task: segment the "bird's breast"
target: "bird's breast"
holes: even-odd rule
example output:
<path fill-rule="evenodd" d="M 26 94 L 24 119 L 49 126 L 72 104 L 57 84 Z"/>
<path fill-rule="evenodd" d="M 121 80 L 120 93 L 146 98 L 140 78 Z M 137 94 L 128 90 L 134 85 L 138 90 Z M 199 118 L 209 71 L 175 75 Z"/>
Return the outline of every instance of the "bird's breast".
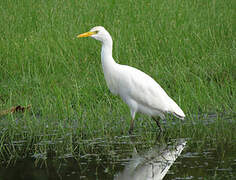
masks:
<path fill-rule="evenodd" d="M 109 89 L 113 94 L 117 95 L 119 91 L 119 80 L 117 72 L 117 69 L 112 67 L 109 67 L 109 68 L 105 66 L 105 68 L 103 65 L 104 78 L 105 76 L 106 83 Z"/>

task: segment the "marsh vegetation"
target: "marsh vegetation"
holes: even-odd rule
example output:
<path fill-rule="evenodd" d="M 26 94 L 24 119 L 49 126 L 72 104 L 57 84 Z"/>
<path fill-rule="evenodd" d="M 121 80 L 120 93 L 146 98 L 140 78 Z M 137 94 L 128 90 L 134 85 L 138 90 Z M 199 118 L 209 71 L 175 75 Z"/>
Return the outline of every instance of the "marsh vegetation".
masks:
<path fill-rule="evenodd" d="M 66 1 L 61 0 L 43 1 L 9 1 L 1 0 L 0 5 L 0 109 L 5 110 L 17 105 L 26 106 L 31 105 L 31 109 L 22 113 L 10 113 L 0 117 L 0 158 L 3 172 L 4 168 L 18 164 L 24 159 L 53 161 L 61 159 L 69 159 L 77 164 L 89 162 L 86 158 L 82 161 L 78 161 L 87 154 L 98 154 L 97 167 L 101 167 L 99 162 L 116 158 L 111 166 L 113 170 L 102 168 L 103 172 L 112 172 L 107 178 L 111 178 L 124 165 L 119 160 L 119 156 L 110 156 L 118 146 L 112 143 L 116 138 L 128 135 L 130 116 L 129 108 L 117 97 L 112 96 L 106 86 L 100 62 L 100 44 L 93 40 L 77 40 L 76 35 L 86 31 L 95 25 L 102 25 L 111 33 L 114 42 L 113 53 L 114 58 L 118 63 L 125 64 L 138 68 L 153 77 L 180 106 L 187 116 L 184 122 L 170 116 L 161 124 L 166 128 L 159 143 L 167 143 L 172 139 L 187 138 L 187 146 L 179 160 L 188 160 L 188 152 L 195 152 L 200 159 L 208 156 L 206 152 L 211 152 L 218 165 L 214 166 L 210 161 L 205 161 L 212 166 L 213 171 L 202 176 L 217 177 L 218 173 L 217 168 L 221 161 L 227 162 L 224 169 L 231 169 L 225 173 L 225 177 L 232 177 L 235 172 L 235 151 L 236 124 L 235 119 L 236 103 L 235 63 L 236 55 L 235 8 L 232 0 L 217 0 L 213 1 L 197 0 L 174 1 L 170 0 L 144 1 L 78 1 L 74 0 Z M 152 147 L 158 129 L 149 117 L 139 114 L 136 120 L 136 126 L 134 134 L 139 137 L 137 143 L 143 143 L 142 151 Z M 186 170 L 186 177 L 198 177 L 192 170 Z M 177 164 L 173 166 L 175 176 L 181 165 Z M 102 144 L 99 139 L 106 144 L 99 149 L 96 144 Z M 121 143 L 118 148 L 128 149 Z M 95 167 L 92 179 L 96 177 Z"/>

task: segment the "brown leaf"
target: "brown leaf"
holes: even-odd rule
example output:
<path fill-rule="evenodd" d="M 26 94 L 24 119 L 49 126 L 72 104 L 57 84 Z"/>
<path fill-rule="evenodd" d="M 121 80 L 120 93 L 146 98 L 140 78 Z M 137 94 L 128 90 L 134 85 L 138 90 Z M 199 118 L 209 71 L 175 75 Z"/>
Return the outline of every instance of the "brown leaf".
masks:
<path fill-rule="evenodd" d="M 9 109 L 0 111 L 0 116 L 6 115 L 10 113 L 23 112 L 21 113 L 25 112 L 25 111 L 30 109 L 31 107 L 31 105 L 25 106 L 26 107 L 22 106 L 18 105 L 19 106 L 14 106 Z"/>

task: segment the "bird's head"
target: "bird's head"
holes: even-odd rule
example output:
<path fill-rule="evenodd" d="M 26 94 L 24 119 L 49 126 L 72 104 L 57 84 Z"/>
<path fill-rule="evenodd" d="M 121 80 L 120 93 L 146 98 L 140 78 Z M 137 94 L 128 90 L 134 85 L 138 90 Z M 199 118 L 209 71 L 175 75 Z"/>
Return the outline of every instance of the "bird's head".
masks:
<path fill-rule="evenodd" d="M 97 26 L 95 27 L 94 27 L 88 32 L 81 34 L 80 33 L 77 37 L 79 38 L 84 37 L 91 37 L 104 43 L 106 41 L 111 39 L 111 37 L 107 30 L 103 27 L 101 26 Z"/>

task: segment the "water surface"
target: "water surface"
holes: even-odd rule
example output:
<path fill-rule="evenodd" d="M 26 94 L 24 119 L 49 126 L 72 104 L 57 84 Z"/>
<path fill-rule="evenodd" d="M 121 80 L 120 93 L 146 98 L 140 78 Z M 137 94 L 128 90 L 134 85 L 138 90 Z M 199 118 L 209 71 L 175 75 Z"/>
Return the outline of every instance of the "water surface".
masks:
<path fill-rule="evenodd" d="M 74 154 L 63 154 L 59 156 L 55 156 L 55 154 L 45 153 L 32 154 L 26 158 L 17 158 L 13 156 L 0 162 L 0 179 L 9 180 L 21 179 L 40 180 L 50 179 L 55 180 L 63 179 L 67 180 L 82 179 L 101 179 L 126 180 L 130 179 L 134 180 L 155 179 L 182 179 L 234 179 L 236 176 L 236 141 L 234 137 L 229 142 L 202 136 L 205 139 L 195 138 L 177 138 L 179 139 L 164 138 L 155 132 L 148 132 L 148 135 L 138 134 L 123 136 L 117 136 L 113 138 L 97 138 L 84 140 L 83 142 L 79 141 L 75 143 L 90 147 L 91 151 L 85 154 L 78 152 Z M 214 125 L 217 121 L 217 117 L 213 115 L 203 121 L 204 126 L 224 128 L 227 130 L 215 132 L 222 132 L 228 131 L 227 127 L 233 126 L 235 119 L 229 118 L 223 120 L 228 124 L 218 123 L 219 126 Z M 17 149 L 25 149 L 26 140 L 20 140 L 5 144 Z M 45 141 L 35 142 L 37 147 L 48 145 L 62 145 L 63 139 L 58 139 L 58 142 Z M 184 124 L 187 126 L 192 127 L 200 121 L 194 121 L 195 124 Z M 208 138 L 211 143 L 206 143 Z M 203 126 L 198 126 L 199 128 L 203 128 Z"/>
<path fill-rule="evenodd" d="M 22 179 L 40 180 L 41 179 L 64 179 L 68 180 L 73 179 L 113 179 L 117 180 L 124 179 L 142 179 L 146 176 L 146 179 L 158 179 L 158 174 L 167 173 L 163 179 L 204 179 L 205 177 L 231 179 L 236 177 L 236 153 L 235 149 L 229 149 L 226 147 L 223 149 L 215 149 L 205 148 L 203 152 L 198 152 L 194 149 L 189 148 L 188 144 L 191 139 L 173 139 L 166 143 L 159 143 L 155 140 L 151 143 L 135 141 L 135 137 L 124 136 L 120 137 L 116 137 L 113 141 L 108 142 L 101 139 L 90 143 L 96 143 L 96 153 L 86 154 L 74 158 L 71 154 L 66 154 L 62 157 L 48 158 L 44 158 L 44 155 L 34 155 L 33 157 L 21 160 L 4 162 L 0 169 L 0 178 L 5 180 Z M 109 153 L 103 153 L 103 149 L 107 146 L 113 147 L 109 151 Z"/>

